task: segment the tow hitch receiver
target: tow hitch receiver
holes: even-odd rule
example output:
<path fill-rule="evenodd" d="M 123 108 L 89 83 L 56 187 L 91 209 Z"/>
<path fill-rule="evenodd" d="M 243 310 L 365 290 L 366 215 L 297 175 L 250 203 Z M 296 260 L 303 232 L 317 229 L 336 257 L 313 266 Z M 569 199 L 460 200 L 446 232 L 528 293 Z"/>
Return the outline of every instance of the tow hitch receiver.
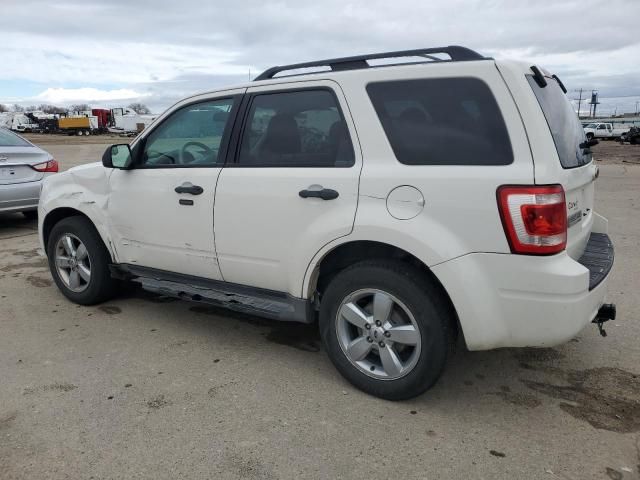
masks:
<path fill-rule="evenodd" d="M 600 334 L 603 338 L 607 336 L 606 332 L 602 326 L 604 322 L 611 320 L 615 320 L 616 316 L 616 308 L 615 304 L 603 304 L 599 309 L 597 314 L 592 323 L 596 323 Z"/>

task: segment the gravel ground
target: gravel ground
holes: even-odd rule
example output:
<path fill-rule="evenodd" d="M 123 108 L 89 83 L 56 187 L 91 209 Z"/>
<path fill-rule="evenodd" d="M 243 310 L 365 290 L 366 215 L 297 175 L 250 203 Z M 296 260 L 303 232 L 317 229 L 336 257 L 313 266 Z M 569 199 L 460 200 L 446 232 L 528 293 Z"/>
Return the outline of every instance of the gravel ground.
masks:
<path fill-rule="evenodd" d="M 597 210 L 609 219 L 617 257 L 609 286 L 609 300 L 618 304 L 619 319 L 607 325 L 608 337 L 602 339 L 591 325 L 565 345 L 547 349 L 507 349 L 485 352 L 467 352 L 461 345 L 440 382 L 428 393 L 411 401 L 394 403 L 373 398 L 353 389 L 335 372 L 321 347 L 315 327 L 278 323 L 134 291 L 101 306 L 83 307 L 68 303 L 53 285 L 44 259 L 39 257 L 35 223 L 16 215 L 0 216 L 0 472 L 1 480 L 45 478 L 212 478 L 237 479 L 326 478 L 631 479 L 640 477 L 640 295 L 639 244 L 640 167 L 622 160 L 639 161 L 640 147 L 605 142 L 593 148 L 602 170 L 597 186 Z M 66 167 L 99 159 L 105 147 L 90 137 L 76 140 L 78 144 L 42 144 Z"/>

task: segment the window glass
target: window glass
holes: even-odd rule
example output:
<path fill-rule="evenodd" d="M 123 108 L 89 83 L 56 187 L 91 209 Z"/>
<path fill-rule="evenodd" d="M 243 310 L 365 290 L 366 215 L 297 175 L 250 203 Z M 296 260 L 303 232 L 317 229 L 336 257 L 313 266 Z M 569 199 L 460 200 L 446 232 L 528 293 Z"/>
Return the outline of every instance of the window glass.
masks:
<path fill-rule="evenodd" d="M 410 165 L 504 165 L 512 163 L 513 157 L 510 141 L 502 115 L 494 97 L 489 88 L 482 80 L 471 78 L 440 78 L 372 83 L 367 86 L 367 91 L 397 159 L 402 163 Z"/>
<path fill-rule="evenodd" d="M 149 166 L 209 166 L 221 163 L 225 160 L 218 157 L 223 134 L 227 125 L 234 99 L 228 98 L 189 105 L 176 111 L 152 132 L 147 138 L 141 160 L 142 165 Z"/>
<path fill-rule="evenodd" d="M 354 164 L 354 153 L 347 127 L 334 95 L 329 90 L 304 90 L 292 92 L 274 93 L 256 95 L 251 102 L 240 146 L 239 165 L 250 166 L 295 167 L 347 167 Z"/>
<path fill-rule="evenodd" d="M 579 147 L 585 140 L 585 134 L 578 117 L 569 100 L 555 80 L 548 79 L 546 87 L 542 88 L 536 83 L 532 75 L 526 75 L 527 79 L 543 112 L 553 138 L 560 161 L 563 168 L 571 168 L 584 165 L 592 161 L 592 156 L 589 149 Z"/>
<path fill-rule="evenodd" d="M 14 134 L 8 130 L 4 128 L 0 127 L 0 146 L 30 146 L 30 144 L 17 135 Z"/>

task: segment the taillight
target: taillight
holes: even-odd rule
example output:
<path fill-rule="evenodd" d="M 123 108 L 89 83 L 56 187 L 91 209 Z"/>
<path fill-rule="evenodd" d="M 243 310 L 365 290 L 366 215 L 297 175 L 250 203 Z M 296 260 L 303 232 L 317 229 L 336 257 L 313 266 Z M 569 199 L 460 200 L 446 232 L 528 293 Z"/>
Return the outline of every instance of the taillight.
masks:
<path fill-rule="evenodd" d="M 561 185 L 549 186 L 503 186 L 498 188 L 497 192 L 498 204 L 505 232 L 513 253 L 546 255 L 558 253 L 566 248 L 567 236 L 567 217 L 564 191 Z"/>
<path fill-rule="evenodd" d="M 58 166 L 58 162 L 54 159 L 52 159 L 48 161 L 43 163 L 32 165 L 31 167 L 35 170 L 39 172 L 58 172 L 59 167 Z"/>

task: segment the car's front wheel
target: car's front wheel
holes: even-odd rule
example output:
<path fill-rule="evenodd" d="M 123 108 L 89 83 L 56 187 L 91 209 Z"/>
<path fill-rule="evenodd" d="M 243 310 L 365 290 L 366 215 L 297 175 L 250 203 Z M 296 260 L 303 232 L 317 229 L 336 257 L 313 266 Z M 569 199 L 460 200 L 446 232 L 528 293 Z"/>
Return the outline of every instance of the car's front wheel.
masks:
<path fill-rule="evenodd" d="M 385 399 L 400 400 L 417 396 L 432 386 L 441 375 L 453 340 L 451 312 L 441 292 L 425 274 L 409 264 L 384 260 L 364 261 L 347 268 L 336 275 L 322 295 L 320 315 L 321 334 L 329 356 L 340 373 L 360 390 Z"/>
<path fill-rule="evenodd" d="M 47 253 L 50 270 L 56 284 L 63 294 L 73 302 L 85 305 L 91 305 L 105 301 L 117 294 L 117 280 L 112 279 L 109 270 L 110 256 L 96 229 L 88 219 L 80 216 L 75 216 L 63 219 L 54 225 L 49 236 L 47 247 Z"/>

